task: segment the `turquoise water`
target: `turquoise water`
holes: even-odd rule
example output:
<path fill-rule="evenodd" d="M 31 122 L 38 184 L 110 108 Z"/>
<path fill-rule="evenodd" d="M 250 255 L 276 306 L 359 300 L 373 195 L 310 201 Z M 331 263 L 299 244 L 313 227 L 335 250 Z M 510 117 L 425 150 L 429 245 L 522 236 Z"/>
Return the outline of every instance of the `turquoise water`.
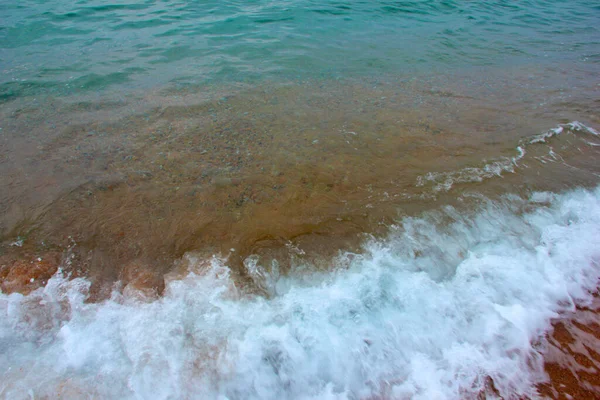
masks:
<path fill-rule="evenodd" d="M 445 70 L 470 66 L 493 66 L 529 63 L 571 62 L 598 65 L 600 61 L 600 4 L 594 0 L 562 1 L 321 1 L 296 0 L 278 1 L 150 1 L 138 2 L 2 0 L 0 7 L 0 94 L 2 98 L 41 93 L 59 94 L 104 89 L 115 85 L 120 88 L 172 84 L 203 84 L 207 82 L 349 77 Z"/>

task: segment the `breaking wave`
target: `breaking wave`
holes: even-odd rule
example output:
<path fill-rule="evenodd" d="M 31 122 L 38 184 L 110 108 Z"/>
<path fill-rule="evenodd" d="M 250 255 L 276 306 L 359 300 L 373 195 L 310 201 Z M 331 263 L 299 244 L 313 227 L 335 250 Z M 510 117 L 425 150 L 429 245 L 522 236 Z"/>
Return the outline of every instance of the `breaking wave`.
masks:
<path fill-rule="evenodd" d="M 482 201 L 476 212 L 466 213 L 447 207 L 400 221 L 385 240 L 371 240 L 361 254 L 341 253 L 328 273 L 271 276 L 272 298 L 241 294 L 231 277 L 226 258 L 202 258 L 191 253 L 182 260 L 189 268 L 186 276 L 168 280 L 164 296 L 154 300 L 114 293 L 111 299 L 97 304 L 86 302 L 89 282 L 81 278 L 69 280 L 58 273 L 45 286 L 26 296 L 20 294 L 0 295 L 0 396 L 13 399 L 46 397 L 167 399 L 178 398 L 263 399 L 357 399 L 378 398 L 451 399 L 475 397 L 491 378 L 502 397 L 535 395 L 533 384 L 544 378 L 540 349 L 551 319 L 589 300 L 600 275 L 600 188 L 559 194 L 535 193 L 529 199 L 506 195 L 502 201 Z M 252 267 L 264 277 L 265 271 L 255 262 Z"/>

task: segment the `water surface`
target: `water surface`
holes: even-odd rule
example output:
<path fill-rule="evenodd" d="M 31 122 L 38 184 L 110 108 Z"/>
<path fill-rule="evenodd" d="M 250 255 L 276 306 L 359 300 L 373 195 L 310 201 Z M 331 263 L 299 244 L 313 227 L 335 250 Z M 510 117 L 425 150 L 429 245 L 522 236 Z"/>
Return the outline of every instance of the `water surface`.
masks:
<path fill-rule="evenodd" d="M 8 398 L 49 398 L 408 399 L 501 397 L 508 398 L 599 394 L 592 375 L 598 342 L 585 333 L 593 329 L 599 268 L 600 86 L 600 8 L 596 2 L 408 1 L 299 1 L 193 2 L 2 1 L 0 5 L 0 321 L 0 396 Z"/>

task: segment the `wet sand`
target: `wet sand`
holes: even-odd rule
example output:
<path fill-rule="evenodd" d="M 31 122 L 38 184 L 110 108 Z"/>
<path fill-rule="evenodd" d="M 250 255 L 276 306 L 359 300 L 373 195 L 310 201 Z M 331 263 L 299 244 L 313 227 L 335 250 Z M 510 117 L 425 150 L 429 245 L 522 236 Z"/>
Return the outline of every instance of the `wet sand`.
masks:
<path fill-rule="evenodd" d="M 566 315 L 553 323 L 553 332 L 547 336 L 547 347 L 544 351 L 545 369 L 550 381 L 539 385 L 540 395 L 554 399 L 595 399 L 600 398 L 600 298 L 597 293 L 593 299 L 592 303 L 585 307 L 579 306 L 571 315 Z"/>

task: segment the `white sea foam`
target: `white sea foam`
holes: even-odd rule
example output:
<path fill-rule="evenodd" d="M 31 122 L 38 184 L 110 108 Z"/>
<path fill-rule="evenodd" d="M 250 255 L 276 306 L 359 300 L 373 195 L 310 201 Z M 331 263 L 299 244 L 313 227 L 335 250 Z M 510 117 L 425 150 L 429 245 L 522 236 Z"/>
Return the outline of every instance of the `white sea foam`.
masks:
<path fill-rule="evenodd" d="M 541 134 L 530 137 L 520 141 L 516 149 L 517 154 L 513 157 L 503 157 L 485 164 L 481 167 L 466 167 L 455 171 L 445 172 L 430 172 L 425 175 L 417 177 L 416 186 L 424 186 L 428 183 L 432 184 L 434 192 L 449 191 L 456 183 L 469 183 L 478 182 L 495 177 L 499 177 L 506 173 L 514 173 L 520 162 L 526 155 L 526 148 L 531 145 L 545 143 L 551 138 L 565 132 L 570 133 L 579 133 L 592 135 L 598 137 L 600 133 L 594 129 L 576 121 L 568 123 L 560 125 Z M 551 149 L 550 158 L 556 159 L 555 155 Z M 593 147 L 598 145 L 587 141 L 585 142 Z M 550 160 L 545 159 L 538 159 L 544 163 Z"/>
<path fill-rule="evenodd" d="M 450 399 L 465 398 L 483 388 L 485 377 L 492 377 L 500 393 L 508 397 L 512 394 L 533 395 L 532 383 L 542 377 L 541 359 L 534 344 L 549 327 L 552 316 L 590 298 L 589 291 L 595 289 L 600 272 L 600 188 L 592 191 L 580 190 L 561 195 L 540 193 L 527 200 L 509 196 L 502 202 L 488 202 L 468 216 L 449 208 L 402 220 L 386 240 L 369 242 L 363 255 L 341 255 L 335 272 L 299 279 L 291 277 L 272 299 L 239 297 L 234 288 L 224 259 L 203 260 L 187 254 L 192 271 L 185 278 L 168 282 L 164 297 L 149 303 L 116 295 L 111 300 L 96 304 L 84 303 L 88 285 L 84 279 L 67 281 L 56 275 L 46 287 L 24 297 L 18 294 L 0 295 L 0 397 L 13 399 L 48 397 L 52 398 L 223 399 L 341 399 L 380 398 Z M 250 259 L 249 266 L 257 269 L 257 263 Z"/>

